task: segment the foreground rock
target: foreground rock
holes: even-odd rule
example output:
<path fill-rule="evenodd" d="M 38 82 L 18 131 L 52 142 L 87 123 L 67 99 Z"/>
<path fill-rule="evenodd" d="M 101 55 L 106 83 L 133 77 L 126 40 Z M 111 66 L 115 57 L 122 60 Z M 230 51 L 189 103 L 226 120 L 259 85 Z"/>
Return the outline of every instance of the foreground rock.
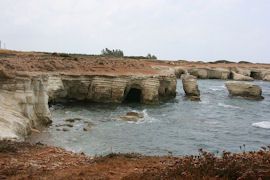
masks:
<path fill-rule="evenodd" d="M 130 121 L 136 122 L 140 119 L 138 118 L 143 118 L 144 116 L 144 114 L 142 113 L 133 112 L 129 112 L 124 116 L 120 116 L 120 117 L 121 120 Z"/>
<path fill-rule="evenodd" d="M 183 85 L 183 88 L 186 94 L 191 100 L 195 101 L 199 101 L 200 99 L 200 92 L 198 88 L 197 79 L 196 77 L 188 74 L 185 74 L 181 76 Z"/>
<path fill-rule="evenodd" d="M 144 114 L 143 113 L 131 112 L 127 112 L 126 115 L 129 116 L 135 116 L 139 118 L 144 118 Z"/>
<path fill-rule="evenodd" d="M 243 98 L 254 100 L 260 100 L 264 98 L 262 95 L 262 90 L 260 86 L 248 83 L 242 82 L 228 81 L 230 82 L 226 82 L 225 84 L 229 92 L 229 96 L 233 97 L 238 96 L 245 97 Z"/>

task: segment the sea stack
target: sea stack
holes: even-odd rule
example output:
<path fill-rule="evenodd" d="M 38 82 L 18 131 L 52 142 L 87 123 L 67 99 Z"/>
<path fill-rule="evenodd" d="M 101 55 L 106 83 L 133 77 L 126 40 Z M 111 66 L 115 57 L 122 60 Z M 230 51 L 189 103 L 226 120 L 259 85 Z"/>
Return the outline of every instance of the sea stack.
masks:
<path fill-rule="evenodd" d="M 260 86 L 249 83 L 242 82 L 230 81 L 229 81 L 225 83 L 225 84 L 229 92 L 229 96 L 232 97 L 238 96 L 242 97 L 246 99 L 255 100 L 260 100 L 265 98 L 262 95 L 262 90 Z"/>
<path fill-rule="evenodd" d="M 195 76 L 188 74 L 184 74 L 181 76 L 182 80 L 183 88 L 186 94 L 189 98 L 190 100 L 195 101 L 200 101 L 200 93 L 197 82 L 197 78 Z"/>

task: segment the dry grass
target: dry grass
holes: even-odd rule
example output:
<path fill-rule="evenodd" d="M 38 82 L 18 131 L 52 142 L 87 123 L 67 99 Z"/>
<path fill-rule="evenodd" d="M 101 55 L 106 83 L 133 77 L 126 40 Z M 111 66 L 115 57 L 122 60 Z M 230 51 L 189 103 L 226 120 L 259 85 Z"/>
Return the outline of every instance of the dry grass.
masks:
<path fill-rule="evenodd" d="M 244 151 L 239 154 L 232 154 L 231 152 L 223 151 L 221 157 L 217 157 L 215 154 L 206 152 L 201 149 L 198 151 L 200 152 L 198 156 L 187 156 L 175 161 L 174 164 L 169 164 L 164 170 L 157 173 L 150 170 L 145 172 L 140 175 L 136 174 L 130 175 L 127 179 L 187 179 L 236 179 L 240 180 L 247 179 L 270 179 L 270 146 L 266 147 L 263 146 L 261 150 L 257 152 L 253 151 L 247 153 Z"/>

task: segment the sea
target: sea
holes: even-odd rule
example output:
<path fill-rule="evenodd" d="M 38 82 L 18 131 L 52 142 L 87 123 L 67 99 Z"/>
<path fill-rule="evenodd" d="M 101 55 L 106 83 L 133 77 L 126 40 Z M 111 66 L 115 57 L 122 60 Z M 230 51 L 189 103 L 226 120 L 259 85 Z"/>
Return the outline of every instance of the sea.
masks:
<path fill-rule="evenodd" d="M 201 94 L 201 101 L 197 102 L 191 101 L 186 97 L 183 89 L 181 80 L 177 80 L 177 93 L 175 98 L 161 103 L 157 105 L 148 105 L 137 103 L 109 104 L 97 103 L 85 103 L 72 101 L 64 104 L 55 104 L 50 107 L 52 115 L 53 122 L 50 126 L 43 128 L 40 134 L 34 133 L 27 140 L 33 143 L 38 142 L 49 145 L 58 146 L 74 152 L 82 152 L 91 156 L 95 156 L 106 155 L 110 153 L 140 153 L 146 155 L 165 155 L 182 156 L 194 154 L 198 154 L 198 149 L 202 148 L 204 150 L 212 153 L 219 154 L 224 150 L 234 153 L 259 150 L 261 146 L 265 146 L 270 145 L 270 82 L 260 81 L 251 82 L 262 87 L 264 100 L 248 100 L 241 98 L 233 98 L 229 97 L 224 80 L 198 80 L 198 84 Z M 124 115 L 128 112 L 136 112 L 144 114 L 144 118 L 140 118 L 137 122 L 120 120 L 119 117 Z M 76 118 L 80 119 L 70 123 L 65 121 L 71 118 Z M 65 126 L 67 124 L 72 124 L 73 127 Z M 88 123 L 92 126 L 88 128 Z"/>

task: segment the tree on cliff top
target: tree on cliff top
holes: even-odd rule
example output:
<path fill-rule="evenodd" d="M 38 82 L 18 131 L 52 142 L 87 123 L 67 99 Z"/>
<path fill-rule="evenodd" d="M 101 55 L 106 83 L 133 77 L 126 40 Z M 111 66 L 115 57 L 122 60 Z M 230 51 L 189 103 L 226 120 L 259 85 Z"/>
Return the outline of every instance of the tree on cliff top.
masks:
<path fill-rule="evenodd" d="M 113 49 L 111 50 L 107 48 L 106 48 L 101 51 L 101 55 L 106 56 L 119 57 L 123 57 L 124 55 L 123 51 L 119 49 Z"/>
<path fill-rule="evenodd" d="M 148 59 L 156 59 L 158 58 L 154 55 L 151 55 L 150 53 L 145 57 Z"/>

